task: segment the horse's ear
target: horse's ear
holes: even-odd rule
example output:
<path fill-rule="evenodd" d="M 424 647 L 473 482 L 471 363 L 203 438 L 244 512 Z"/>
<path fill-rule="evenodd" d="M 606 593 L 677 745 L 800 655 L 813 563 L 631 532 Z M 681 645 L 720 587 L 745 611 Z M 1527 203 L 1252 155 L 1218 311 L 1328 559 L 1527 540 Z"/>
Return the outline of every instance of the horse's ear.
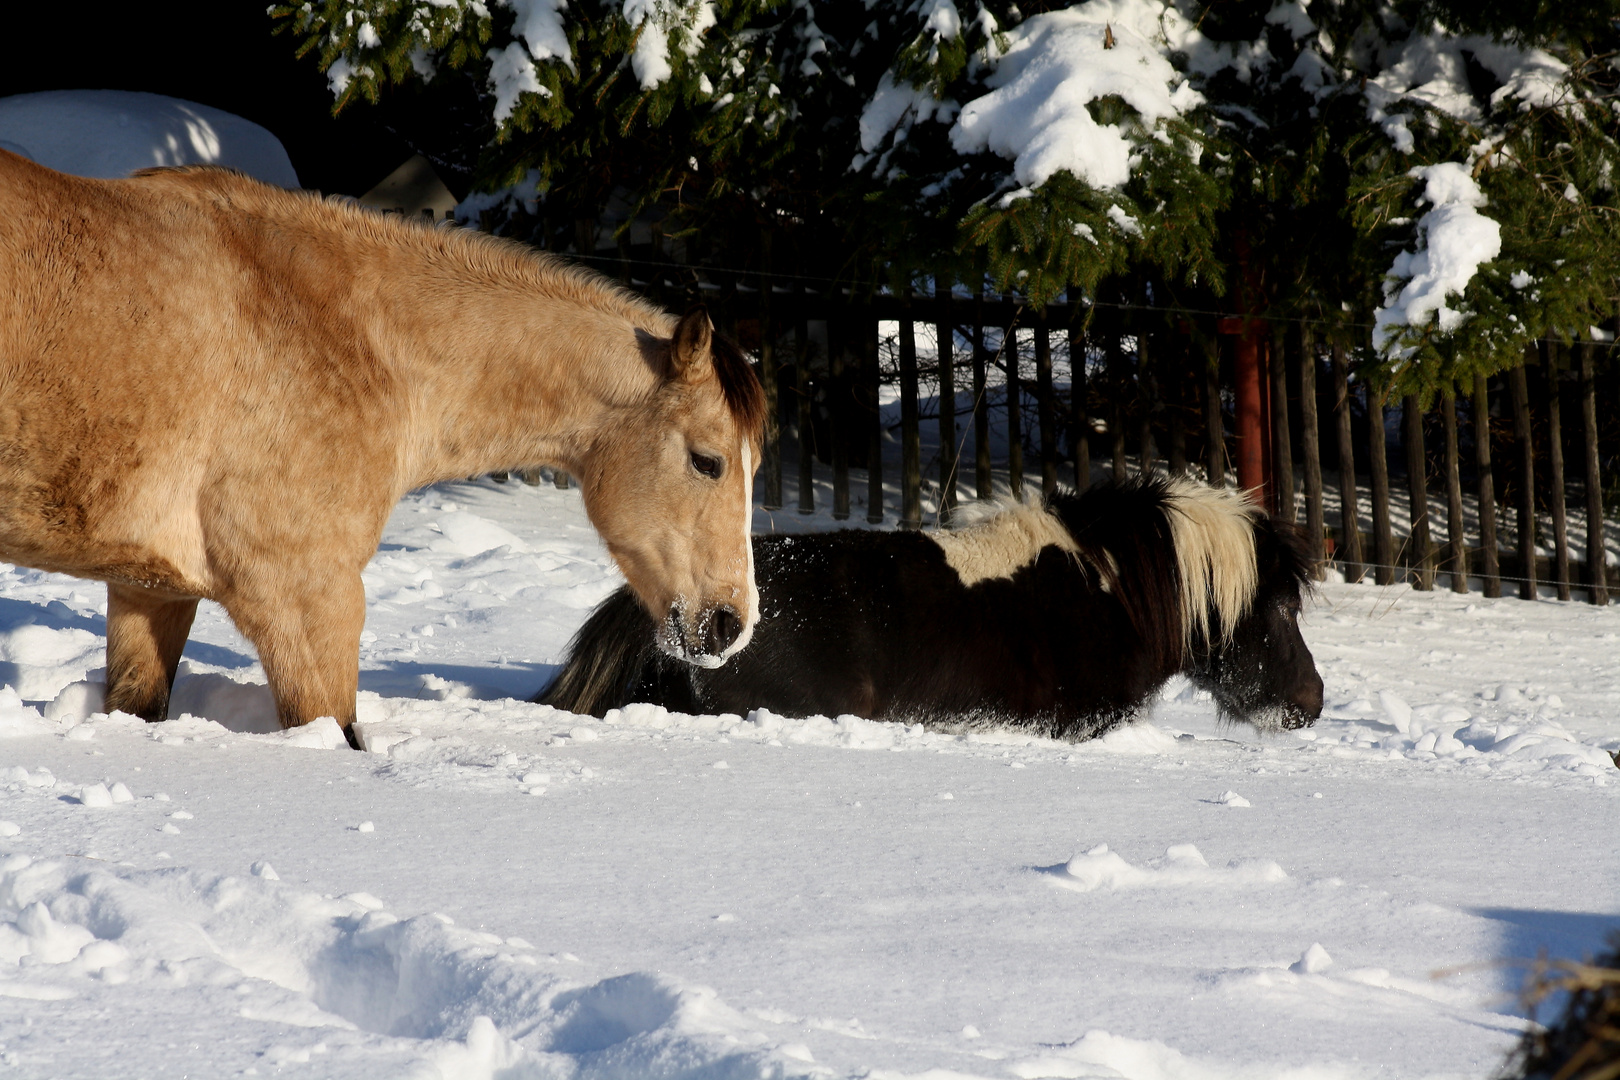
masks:
<path fill-rule="evenodd" d="M 705 307 L 697 306 L 681 318 L 674 331 L 670 354 L 670 370 L 672 378 L 702 378 L 704 371 L 704 366 L 711 362 L 712 326 Z"/>

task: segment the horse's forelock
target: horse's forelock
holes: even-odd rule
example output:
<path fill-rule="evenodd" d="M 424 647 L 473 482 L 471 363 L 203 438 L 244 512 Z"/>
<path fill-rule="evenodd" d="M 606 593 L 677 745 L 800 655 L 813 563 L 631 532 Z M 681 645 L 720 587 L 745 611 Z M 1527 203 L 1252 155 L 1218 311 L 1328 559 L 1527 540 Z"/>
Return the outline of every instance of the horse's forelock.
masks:
<path fill-rule="evenodd" d="M 711 338 L 711 352 L 714 370 L 727 405 L 738 427 L 751 439 L 757 441 L 762 438 L 766 416 L 766 400 L 761 382 L 739 346 L 724 335 L 716 333 Z"/>

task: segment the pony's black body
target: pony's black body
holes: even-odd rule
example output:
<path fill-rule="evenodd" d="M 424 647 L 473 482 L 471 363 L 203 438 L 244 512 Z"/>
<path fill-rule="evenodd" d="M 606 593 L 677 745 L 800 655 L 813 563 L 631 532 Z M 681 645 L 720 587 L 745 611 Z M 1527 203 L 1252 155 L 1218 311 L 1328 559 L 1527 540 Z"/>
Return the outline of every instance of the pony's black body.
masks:
<path fill-rule="evenodd" d="M 746 712 L 760 706 L 785 715 L 846 714 L 947 726 L 1006 722 L 1061 738 L 1088 739 L 1132 718 L 1167 679 L 1181 671 L 1214 694 L 1225 713 L 1268 729 L 1309 725 L 1320 712 L 1322 685 L 1295 621 L 1309 568 L 1294 533 L 1241 509 L 1221 511 L 1243 525 L 1226 529 L 1227 545 L 1248 543 L 1248 550 L 1195 552 L 1196 558 L 1255 560 L 1242 612 L 1209 610 L 1207 631 L 1185 625 L 1181 558 L 1177 553 L 1176 500 L 1193 486 L 1153 482 L 1095 488 L 1081 496 L 1059 495 L 1048 503 L 1076 547 L 1031 545 L 1024 563 L 1007 559 L 1006 576 L 974 577 L 951 565 L 942 542 L 922 533 L 855 531 L 755 538 L 754 549 L 762 616 L 751 645 L 718 669 L 702 669 L 661 655 L 653 644 L 653 624 L 627 589 L 605 600 L 578 633 L 562 671 L 537 701 L 596 716 L 635 700 L 689 713 Z"/>

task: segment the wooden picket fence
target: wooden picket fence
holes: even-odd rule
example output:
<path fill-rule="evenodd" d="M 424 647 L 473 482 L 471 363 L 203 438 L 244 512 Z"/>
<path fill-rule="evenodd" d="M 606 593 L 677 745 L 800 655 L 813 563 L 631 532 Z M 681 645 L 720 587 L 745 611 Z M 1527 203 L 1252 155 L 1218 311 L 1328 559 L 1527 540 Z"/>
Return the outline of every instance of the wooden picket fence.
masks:
<path fill-rule="evenodd" d="M 864 479 L 866 516 L 875 523 L 885 519 L 884 442 L 899 436 L 898 519 L 906 529 L 924 525 L 925 468 L 936 521 L 948 527 L 961 498 L 1089 485 L 1095 461 L 1118 479 L 1141 472 L 1194 473 L 1224 485 L 1244 452 L 1265 462 L 1257 497 L 1272 514 L 1301 524 L 1317 559 L 1353 580 L 1406 581 L 1431 590 L 1441 575 L 1460 593 L 1476 580 L 1486 596 L 1499 596 L 1506 581 L 1527 599 L 1549 584 L 1563 600 L 1578 587 L 1592 603 L 1605 604 L 1616 580 L 1603 555 L 1603 470 L 1620 455 L 1620 411 L 1597 403 L 1620 403 L 1620 366 L 1612 362 L 1612 340 L 1539 341 L 1520 367 L 1441 396 L 1426 410 L 1415 401 L 1381 402 L 1352 377 L 1346 343 L 1319 338 L 1310 322 L 1261 324 L 1263 425 L 1239 434 L 1234 406 L 1233 345 L 1256 321 L 1144 304 L 1059 301 L 1037 309 L 1018 296 L 930 287 L 899 294 L 771 271 L 768 240 L 746 270 L 693 264 L 674 257 L 654 231 L 651 246 L 600 249 L 607 231 L 579 222 L 571 232 L 538 230 L 533 240 L 587 262 L 675 310 L 699 301 L 757 360 L 770 411 L 760 480 L 766 509 L 783 507 L 784 475 L 796 475 L 796 510 L 814 512 L 817 462 L 831 471 L 831 514 L 841 521 L 851 514 L 851 485 Z M 1409 529 L 1395 534 L 1386 412 L 1401 411 L 1401 436 Z M 1578 558 L 1569 541 L 1569 500 L 1584 500 L 1588 542 Z M 1430 484 L 1444 492 L 1446 542 L 1434 540 Z M 1544 545 L 1537 514 L 1551 520 L 1550 555 L 1525 560 L 1517 554 Z M 899 422 L 878 407 L 884 388 L 898 389 Z M 923 461 L 923 423 L 938 426 L 934 458 Z M 919 360 L 918 327 L 937 344 L 935 358 Z M 1000 448 L 990 438 L 991 409 L 1002 410 Z M 933 387 L 933 416 L 924 416 L 923 378 Z M 1067 386 L 1054 378 L 1054 360 L 1071 371 Z M 1370 508 L 1371 531 L 1357 528 L 1362 507 Z M 1577 469 L 1565 470 L 1566 442 L 1576 455 Z"/>

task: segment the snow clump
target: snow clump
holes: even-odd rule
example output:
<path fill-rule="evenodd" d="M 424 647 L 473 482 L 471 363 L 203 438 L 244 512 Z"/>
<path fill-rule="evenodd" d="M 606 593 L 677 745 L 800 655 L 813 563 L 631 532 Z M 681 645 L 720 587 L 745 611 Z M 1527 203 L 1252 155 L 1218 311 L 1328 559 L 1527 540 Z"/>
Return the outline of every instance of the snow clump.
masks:
<path fill-rule="evenodd" d="M 1129 181 L 1136 149 L 1132 136 L 1119 124 L 1098 124 L 1087 107 L 1099 98 L 1116 94 L 1134 109 L 1149 130 L 1202 104 L 1204 99 L 1172 65 L 1166 53 L 1161 19 L 1176 21 L 1160 4 L 1137 3 L 1093 3 L 1034 16 L 1008 32 L 1008 49 L 987 81 L 991 92 L 966 104 L 950 134 L 953 147 L 964 155 L 989 150 L 1013 161 L 1016 181 L 1033 189 L 1062 169 L 1098 188 L 1117 188 Z M 1104 42 L 1111 29 L 1113 46 Z"/>
<path fill-rule="evenodd" d="M 1396 345 L 1403 328 L 1428 325 L 1432 317 L 1440 331 L 1451 332 L 1467 321 L 1467 311 L 1446 305 L 1447 298 L 1461 295 L 1482 264 L 1497 257 L 1501 250 L 1501 226 L 1478 211 L 1488 201 L 1463 163 L 1447 162 L 1412 169 L 1408 175 L 1426 182 L 1422 200 L 1431 207 L 1416 224 L 1423 245 L 1419 251 L 1403 251 L 1394 259 L 1385 286 L 1385 302 L 1375 314 L 1375 345 L 1384 352 L 1402 359 L 1412 351 Z"/>

